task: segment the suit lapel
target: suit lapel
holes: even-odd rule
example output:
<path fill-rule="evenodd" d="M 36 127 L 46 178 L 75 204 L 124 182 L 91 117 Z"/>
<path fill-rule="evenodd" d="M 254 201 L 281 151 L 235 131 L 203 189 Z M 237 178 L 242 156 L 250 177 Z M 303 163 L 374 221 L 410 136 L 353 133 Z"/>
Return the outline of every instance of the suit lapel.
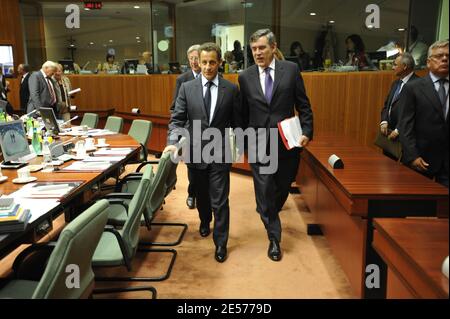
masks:
<path fill-rule="evenodd" d="M 428 74 L 425 78 L 425 82 L 426 84 L 424 88 L 423 86 L 423 92 L 432 103 L 431 102 L 432 105 L 435 109 L 441 116 L 444 121 L 445 121 L 444 110 L 443 112 L 443 107 L 441 107 L 441 103 L 437 92 L 435 89 L 434 84 L 430 76 Z"/>
<path fill-rule="evenodd" d="M 195 80 L 196 82 L 196 91 L 197 99 L 199 102 L 199 104 L 198 104 L 202 111 L 205 118 L 207 119 L 206 107 L 204 102 L 203 95 L 203 90 L 201 77 L 199 77 Z"/>
<path fill-rule="evenodd" d="M 273 101 L 276 93 L 277 88 L 281 81 L 284 75 L 284 69 L 282 65 L 279 61 L 275 59 L 275 79 L 273 87 L 272 95 L 272 99 L 271 102 Z"/>
<path fill-rule="evenodd" d="M 211 125 L 213 123 L 220 107 L 221 107 L 225 91 L 226 87 L 224 86 L 222 81 L 219 76 L 219 80 L 218 93 L 216 105 L 213 116 L 211 121 Z"/>

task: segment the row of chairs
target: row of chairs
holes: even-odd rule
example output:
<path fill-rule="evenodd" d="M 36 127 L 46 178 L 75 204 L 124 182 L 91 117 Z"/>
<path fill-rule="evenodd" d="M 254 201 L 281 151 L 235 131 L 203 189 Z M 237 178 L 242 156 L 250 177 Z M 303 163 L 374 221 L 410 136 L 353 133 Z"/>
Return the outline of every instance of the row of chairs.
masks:
<path fill-rule="evenodd" d="M 140 161 L 146 161 L 148 154 L 147 148 L 146 146 L 150 138 L 152 131 L 152 121 L 137 119 L 132 121 L 128 134 L 136 140 L 142 147 L 142 151 L 140 157 Z M 104 129 L 117 133 L 122 133 L 124 122 L 123 118 L 116 116 L 108 116 Z M 98 114 L 94 113 L 85 113 L 83 117 L 80 125 L 83 126 L 85 125 L 91 128 L 97 128 L 99 120 Z"/>
<path fill-rule="evenodd" d="M 87 209 L 65 227 L 56 243 L 31 245 L 16 258 L 13 267 L 15 277 L 0 289 L 0 298 L 79 298 L 90 297 L 94 294 L 135 291 L 149 291 L 156 298 L 156 289 L 150 286 L 140 287 L 94 289 L 94 281 L 161 281 L 169 278 L 177 255 L 176 249 L 155 249 L 146 247 L 158 245 L 176 245 L 180 243 L 187 229 L 187 224 L 176 224 L 152 223 L 155 215 L 163 205 L 165 197 L 170 194 L 176 183 L 176 172 L 177 164 L 172 161 L 169 153 L 164 153 L 159 161 L 156 173 L 152 172 L 154 162 L 144 162 L 136 172 L 128 175 L 117 183 L 116 190 L 121 192 L 108 194 Z M 107 277 L 95 276 L 93 268 L 98 272 L 99 268 L 123 266 L 130 272 L 133 268 L 133 260 L 138 252 L 153 253 L 170 253 L 172 257 L 166 273 L 158 277 Z M 149 231 L 155 225 L 161 226 L 165 225 L 182 227 L 182 231 L 177 241 L 173 243 L 150 243 L 140 241 L 140 227 L 145 225 Z M 143 169 L 143 173 L 138 170 Z"/>

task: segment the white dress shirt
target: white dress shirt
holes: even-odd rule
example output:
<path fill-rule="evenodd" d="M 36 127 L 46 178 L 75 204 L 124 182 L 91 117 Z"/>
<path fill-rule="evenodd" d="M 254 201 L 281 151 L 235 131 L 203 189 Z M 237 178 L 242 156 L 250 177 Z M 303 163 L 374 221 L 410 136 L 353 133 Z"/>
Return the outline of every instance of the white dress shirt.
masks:
<path fill-rule="evenodd" d="M 265 68 L 262 68 L 258 66 L 260 78 L 260 82 L 262 89 L 264 96 L 265 94 L 265 81 L 266 77 Z M 270 64 L 269 66 L 270 70 L 270 74 L 272 78 L 273 84 L 275 80 L 275 57 Z"/>
<path fill-rule="evenodd" d="M 447 80 L 444 85 L 446 95 L 447 99 L 446 100 L 445 113 L 445 117 L 447 117 L 449 109 L 449 76 L 446 77 Z M 431 72 L 430 71 L 430 76 L 434 84 L 435 90 L 438 92 L 440 85 L 440 81 L 439 83 L 440 78 L 435 75 Z"/>
<path fill-rule="evenodd" d="M 28 72 L 24 74 L 21 79 L 21 83 L 23 83 L 24 80 L 28 74 Z"/>
<path fill-rule="evenodd" d="M 214 85 L 212 85 L 210 89 L 211 93 L 211 102 L 210 113 L 209 124 L 211 123 L 215 110 L 217 102 L 218 94 L 219 77 L 217 73 L 217 75 L 212 81 Z M 209 81 L 202 75 L 203 95 L 204 98 L 207 91 L 207 84 Z"/>
<path fill-rule="evenodd" d="M 196 73 L 195 71 L 191 70 L 193 74 L 195 80 L 196 78 L 197 80 L 197 77 L 202 73 Z"/>

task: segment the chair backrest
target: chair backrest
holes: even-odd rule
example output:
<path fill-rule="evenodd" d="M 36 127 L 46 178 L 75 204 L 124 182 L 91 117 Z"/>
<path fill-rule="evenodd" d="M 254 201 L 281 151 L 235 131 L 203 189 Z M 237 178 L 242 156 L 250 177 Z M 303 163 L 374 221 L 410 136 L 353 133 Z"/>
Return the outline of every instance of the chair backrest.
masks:
<path fill-rule="evenodd" d="M 153 179 L 153 169 L 151 165 L 147 165 L 145 169 L 142 178 L 136 191 L 128 206 L 128 217 L 121 231 L 120 230 L 125 246 L 125 251 L 126 255 L 125 258 L 131 259 L 136 252 L 139 241 L 139 230 L 142 216 L 145 206 L 145 199 L 147 198 Z"/>
<path fill-rule="evenodd" d="M 93 255 L 101 237 L 108 218 L 108 212 L 109 204 L 107 200 L 100 200 L 81 214 L 66 226 L 60 235 L 56 245 L 49 259 L 43 275 L 32 297 L 40 299 L 45 298 L 76 298 L 85 297 L 90 294 L 90 290 L 93 289 L 94 275 L 91 265 Z M 79 282 L 79 286 L 72 287 L 68 287 L 67 283 L 76 284 Z M 70 275 L 74 276 L 72 281 Z"/>
<path fill-rule="evenodd" d="M 98 114 L 92 113 L 85 113 L 82 120 L 80 125 L 82 126 L 85 125 L 89 127 L 90 128 L 97 128 L 99 118 Z"/>
<path fill-rule="evenodd" d="M 117 133 L 121 133 L 123 128 L 123 124 L 124 122 L 123 118 L 115 116 L 108 116 L 104 129 Z"/>
<path fill-rule="evenodd" d="M 143 147 L 147 147 L 147 144 L 152 132 L 152 122 L 147 120 L 143 120 L 137 119 L 138 120 L 133 120 L 133 121 L 129 130 L 128 135 L 129 135 L 134 138 L 137 142 L 143 145 Z"/>
<path fill-rule="evenodd" d="M 170 171 L 171 164 L 170 153 L 163 153 L 159 161 L 158 167 L 150 191 L 148 198 L 146 202 L 146 209 L 144 212 L 147 221 L 151 221 L 153 217 L 155 212 L 158 211 L 163 203 L 166 193 L 166 184 Z"/>

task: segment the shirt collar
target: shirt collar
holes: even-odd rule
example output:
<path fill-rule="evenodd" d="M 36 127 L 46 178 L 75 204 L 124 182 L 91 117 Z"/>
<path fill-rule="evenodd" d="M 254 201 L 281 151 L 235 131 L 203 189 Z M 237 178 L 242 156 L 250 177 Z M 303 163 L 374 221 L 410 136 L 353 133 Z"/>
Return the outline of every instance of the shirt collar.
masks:
<path fill-rule="evenodd" d="M 411 72 L 403 78 L 401 80 L 405 85 L 410 79 L 414 73 L 414 71 Z"/>
<path fill-rule="evenodd" d="M 434 83 L 440 80 L 442 78 L 440 78 L 431 72 L 429 74 L 433 82 Z M 448 76 L 444 78 L 448 80 L 447 81 L 449 80 L 449 76 Z"/>
<path fill-rule="evenodd" d="M 275 71 L 275 59 L 274 57 L 271 63 L 270 63 L 268 67 Z M 262 67 L 258 66 L 260 74 L 261 74 L 265 72 L 265 68 L 260 68 Z"/>
<path fill-rule="evenodd" d="M 48 78 L 44 71 L 41 69 L 40 71 L 46 80 Z"/>
<path fill-rule="evenodd" d="M 198 74 L 201 74 L 201 71 L 200 73 L 196 73 L 195 71 L 191 69 L 191 70 L 193 74 L 194 78 L 196 78 Z"/>
<path fill-rule="evenodd" d="M 218 73 L 214 79 L 212 81 L 217 88 L 219 85 L 219 78 Z M 209 82 L 208 81 L 202 74 L 201 78 L 203 87 L 204 86 L 207 86 L 205 85 Z"/>

